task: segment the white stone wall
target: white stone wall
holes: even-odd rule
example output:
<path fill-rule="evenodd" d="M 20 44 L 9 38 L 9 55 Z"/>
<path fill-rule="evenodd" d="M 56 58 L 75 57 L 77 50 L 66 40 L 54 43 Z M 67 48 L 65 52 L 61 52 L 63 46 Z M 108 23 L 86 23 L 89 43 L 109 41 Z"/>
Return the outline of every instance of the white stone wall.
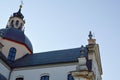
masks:
<path fill-rule="evenodd" d="M 24 45 L 13 42 L 5 39 L 2 39 L 1 41 L 0 39 L 1 43 L 5 46 L 2 48 L 2 52 L 6 57 L 7 59 L 9 51 L 11 47 L 12 47 L 16 48 L 17 52 L 16 53 L 15 60 L 20 58 L 26 54 L 31 52 L 29 52 L 29 51 Z"/>
<path fill-rule="evenodd" d="M 26 70 L 24 69 L 20 70 L 18 69 L 13 71 L 11 75 L 11 79 L 9 80 L 15 80 L 15 78 L 20 76 L 24 76 L 24 80 L 40 80 L 40 76 L 46 74 L 48 74 L 50 76 L 49 79 L 50 80 L 67 80 L 67 75 L 68 75 L 70 71 L 72 71 L 76 70 L 76 65 L 64 66 L 49 67 L 49 64 L 48 67 L 45 68 L 41 67 L 43 68 L 39 67 L 35 68 L 31 69 L 33 68 L 29 68 Z"/>
<path fill-rule="evenodd" d="M 100 77 L 100 73 L 98 69 L 98 66 L 96 61 L 95 54 L 93 54 L 92 66 L 92 70 L 96 76 L 95 79 L 96 80 L 101 80 Z"/>
<path fill-rule="evenodd" d="M 7 68 L 7 64 L 6 66 L 5 63 L 3 63 L 0 59 L 0 74 L 1 74 L 8 79 L 9 77 L 10 69 Z"/>

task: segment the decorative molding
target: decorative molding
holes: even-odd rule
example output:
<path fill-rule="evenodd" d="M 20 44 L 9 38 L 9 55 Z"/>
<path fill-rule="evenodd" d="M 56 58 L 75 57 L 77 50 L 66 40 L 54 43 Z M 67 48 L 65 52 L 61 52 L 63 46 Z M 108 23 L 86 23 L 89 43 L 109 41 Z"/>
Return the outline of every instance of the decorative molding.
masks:
<path fill-rule="evenodd" d="M 34 66 L 26 67 L 14 68 L 13 71 L 17 71 L 26 70 L 31 70 L 36 69 L 49 68 L 57 67 L 68 66 L 75 66 L 79 63 L 78 62 L 75 62 L 71 63 L 66 63 L 56 64 L 44 65 Z"/>
<path fill-rule="evenodd" d="M 86 71 L 88 70 L 85 70 L 81 71 L 75 71 L 71 72 L 73 77 L 78 78 L 84 78 L 90 80 L 94 80 L 94 73 L 92 72 Z"/>

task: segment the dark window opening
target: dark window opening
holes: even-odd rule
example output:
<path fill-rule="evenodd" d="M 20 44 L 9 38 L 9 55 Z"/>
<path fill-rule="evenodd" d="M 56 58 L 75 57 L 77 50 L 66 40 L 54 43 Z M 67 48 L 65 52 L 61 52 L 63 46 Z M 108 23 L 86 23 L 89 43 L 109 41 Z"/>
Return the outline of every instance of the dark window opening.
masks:
<path fill-rule="evenodd" d="M 68 74 L 68 79 L 66 80 L 74 80 L 73 76 L 70 74 Z"/>
<path fill-rule="evenodd" d="M 10 61 L 14 61 L 16 53 L 16 49 L 12 47 L 13 48 L 10 48 L 8 56 L 8 60 Z"/>
<path fill-rule="evenodd" d="M 49 76 L 42 76 L 40 80 L 49 80 Z"/>
<path fill-rule="evenodd" d="M 19 22 L 17 19 L 16 24 L 17 27 L 19 23 Z"/>
<path fill-rule="evenodd" d="M 14 23 L 13 25 L 14 20 L 12 20 L 10 25 L 13 27 L 14 27 Z"/>
<path fill-rule="evenodd" d="M 16 78 L 16 80 L 24 80 L 24 78 Z"/>

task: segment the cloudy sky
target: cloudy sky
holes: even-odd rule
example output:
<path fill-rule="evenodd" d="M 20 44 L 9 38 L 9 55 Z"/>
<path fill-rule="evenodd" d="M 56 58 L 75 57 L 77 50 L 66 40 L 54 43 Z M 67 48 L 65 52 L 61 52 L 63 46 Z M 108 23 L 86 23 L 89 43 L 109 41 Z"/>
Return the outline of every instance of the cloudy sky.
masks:
<path fill-rule="evenodd" d="M 103 77 L 102 75 L 103 80 L 119 80 L 119 76 L 120 60 L 119 55 L 120 57 L 120 49 L 119 51 L 120 45 L 120 0 L 23 0 L 23 5 L 22 12 L 25 18 L 26 23 L 25 26 L 25 33 L 29 38 L 33 44 L 34 52 L 35 53 L 43 52 L 48 51 L 66 49 L 79 47 L 82 45 L 87 45 L 88 34 L 90 30 L 91 32 L 92 30 L 93 35 L 100 47 L 100 53 L 102 62 L 103 72 Z M 10 16 L 11 16 L 13 12 L 17 12 L 21 1 L 19 0 L 2 0 L 0 3 L 0 28 L 5 28 L 8 20 Z"/>

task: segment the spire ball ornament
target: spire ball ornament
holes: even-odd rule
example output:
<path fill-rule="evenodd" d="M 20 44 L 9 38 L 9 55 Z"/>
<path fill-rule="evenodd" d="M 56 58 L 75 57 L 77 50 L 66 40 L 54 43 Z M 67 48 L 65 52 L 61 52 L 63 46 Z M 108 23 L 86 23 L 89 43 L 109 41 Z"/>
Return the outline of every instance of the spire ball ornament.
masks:
<path fill-rule="evenodd" d="M 22 3 L 20 6 L 20 10 L 22 7 Z"/>
<path fill-rule="evenodd" d="M 20 9 L 21 7 L 22 9 L 23 1 L 21 0 L 21 1 Z"/>

